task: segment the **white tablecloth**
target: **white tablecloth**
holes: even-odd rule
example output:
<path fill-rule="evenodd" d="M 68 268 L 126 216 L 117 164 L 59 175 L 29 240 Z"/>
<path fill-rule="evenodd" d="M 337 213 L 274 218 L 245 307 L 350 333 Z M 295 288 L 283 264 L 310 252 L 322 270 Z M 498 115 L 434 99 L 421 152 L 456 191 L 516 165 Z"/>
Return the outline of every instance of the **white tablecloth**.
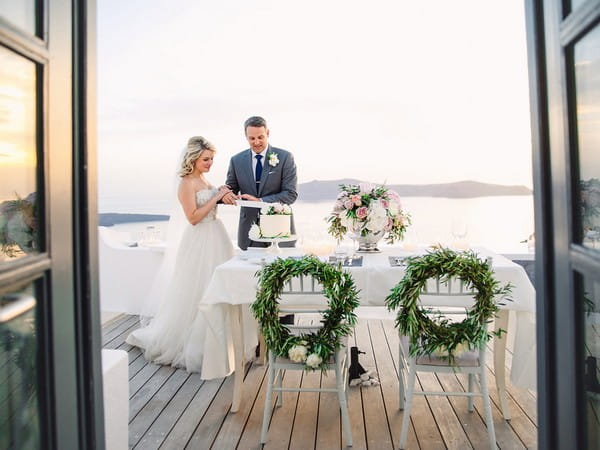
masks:
<path fill-rule="evenodd" d="M 535 291 L 524 270 L 521 266 L 500 255 L 483 248 L 475 248 L 476 253 L 483 258 L 492 257 L 495 276 L 502 283 L 510 282 L 513 286 L 512 295 L 513 301 L 507 301 L 499 307 L 515 312 L 514 334 L 510 326 L 507 334 L 508 346 L 513 349 L 513 359 L 511 369 L 511 380 L 516 386 L 535 389 L 536 372 L 535 367 L 536 356 L 535 333 Z M 282 253 L 277 255 L 264 251 L 252 250 L 237 256 L 217 267 L 201 303 L 208 305 L 249 305 L 254 301 L 257 283 L 256 273 L 261 267 L 260 263 L 263 257 L 268 263 L 277 256 L 284 257 L 301 254 L 298 249 L 282 249 Z M 351 273 L 360 292 L 360 301 L 362 306 L 383 306 L 391 288 L 403 278 L 404 267 L 391 267 L 388 256 L 404 256 L 408 254 L 398 248 L 390 247 L 378 254 L 363 254 L 363 265 L 359 267 L 350 267 L 345 269 Z M 231 338 L 228 330 L 215 330 L 214 339 L 207 340 L 207 350 L 214 351 L 218 348 L 231 350 Z M 244 338 L 246 353 L 256 345 L 256 324 L 252 325 L 252 318 L 244 306 L 245 316 Z M 216 372 L 210 368 L 205 369 L 215 375 L 224 376 L 231 373 L 230 364 L 226 372 Z"/>

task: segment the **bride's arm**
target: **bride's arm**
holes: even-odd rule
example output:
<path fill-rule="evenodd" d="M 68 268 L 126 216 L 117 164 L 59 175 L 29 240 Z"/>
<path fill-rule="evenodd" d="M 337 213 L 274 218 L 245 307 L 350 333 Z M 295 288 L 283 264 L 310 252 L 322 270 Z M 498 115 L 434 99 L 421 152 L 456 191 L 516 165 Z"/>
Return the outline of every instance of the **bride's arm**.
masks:
<path fill-rule="evenodd" d="M 195 225 L 205 218 L 218 202 L 226 193 L 231 192 L 229 188 L 220 188 L 216 195 L 211 198 L 208 202 L 197 208 L 196 201 L 196 192 L 192 183 L 188 180 L 182 179 L 179 186 L 178 197 L 187 220 L 193 225 Z"/>

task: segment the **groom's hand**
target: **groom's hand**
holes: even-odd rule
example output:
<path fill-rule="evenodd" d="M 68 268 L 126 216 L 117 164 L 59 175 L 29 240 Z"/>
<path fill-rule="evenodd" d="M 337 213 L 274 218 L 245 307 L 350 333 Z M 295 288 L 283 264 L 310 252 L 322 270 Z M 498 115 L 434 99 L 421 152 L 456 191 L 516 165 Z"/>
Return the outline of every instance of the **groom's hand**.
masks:
<path fill-rule="evenodd" d="M 251 201 L 261 201 L 260 199 L 256 197 L 249 194 L 242 194 L 241 197 L 241 199 Z"/>

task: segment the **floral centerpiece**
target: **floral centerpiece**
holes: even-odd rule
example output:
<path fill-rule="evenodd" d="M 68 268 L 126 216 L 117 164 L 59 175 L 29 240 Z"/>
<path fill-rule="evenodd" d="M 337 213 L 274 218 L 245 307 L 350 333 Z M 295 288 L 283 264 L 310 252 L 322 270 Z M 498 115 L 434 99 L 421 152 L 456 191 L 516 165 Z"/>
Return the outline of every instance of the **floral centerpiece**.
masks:
<path fill-rule="evenodd" d="M 385 236 L 386 242 L 392 244 L 397 240 L 401 240 L 410 222 L 410 215 L 402 210 L 398 193 L 385 187 L 368 183 L 360 183 L 356 185 L 340 185 L 340 192 L 337 197 L 333 210 L 327 220 L 329 224 L 328 232 L 340 241 L 348 232 L 353 233 L 361 245 L 358 251 L 378 251 L 375 245 L 378 240 Z"/>

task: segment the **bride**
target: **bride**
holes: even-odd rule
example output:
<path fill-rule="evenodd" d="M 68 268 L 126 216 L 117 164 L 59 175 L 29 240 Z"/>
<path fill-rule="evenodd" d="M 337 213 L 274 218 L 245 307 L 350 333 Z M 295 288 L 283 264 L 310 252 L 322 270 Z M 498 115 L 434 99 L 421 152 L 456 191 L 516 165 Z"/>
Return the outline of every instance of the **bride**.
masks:
<path fill-rule="evenodd" d="M 204 176 L 212 166 L 216 148 L 203 137 L 192 137 L 188 141 L 179 171 L 180 181 L 178 191 L 178 199 L 187 220 L 176 254 L 171 276 L 160 302 L 157 312 L 147 325 L 134 331 L 127 337 L 126 342 L 143 349 L 145 358 L 159 364 L 169 364 L 175 367 L 184 368 L 191 372 L 200 372 L 202 366 L 204 341 L 208 325 L 207 312 L 199 308 L 202 296 L 216 266 L 231 258 L 234 253 L 233 245 L 222 223 L 216 216 L 216 204 L 223 196 L 232 191 L 226 186 L 213 188 Z"/>

